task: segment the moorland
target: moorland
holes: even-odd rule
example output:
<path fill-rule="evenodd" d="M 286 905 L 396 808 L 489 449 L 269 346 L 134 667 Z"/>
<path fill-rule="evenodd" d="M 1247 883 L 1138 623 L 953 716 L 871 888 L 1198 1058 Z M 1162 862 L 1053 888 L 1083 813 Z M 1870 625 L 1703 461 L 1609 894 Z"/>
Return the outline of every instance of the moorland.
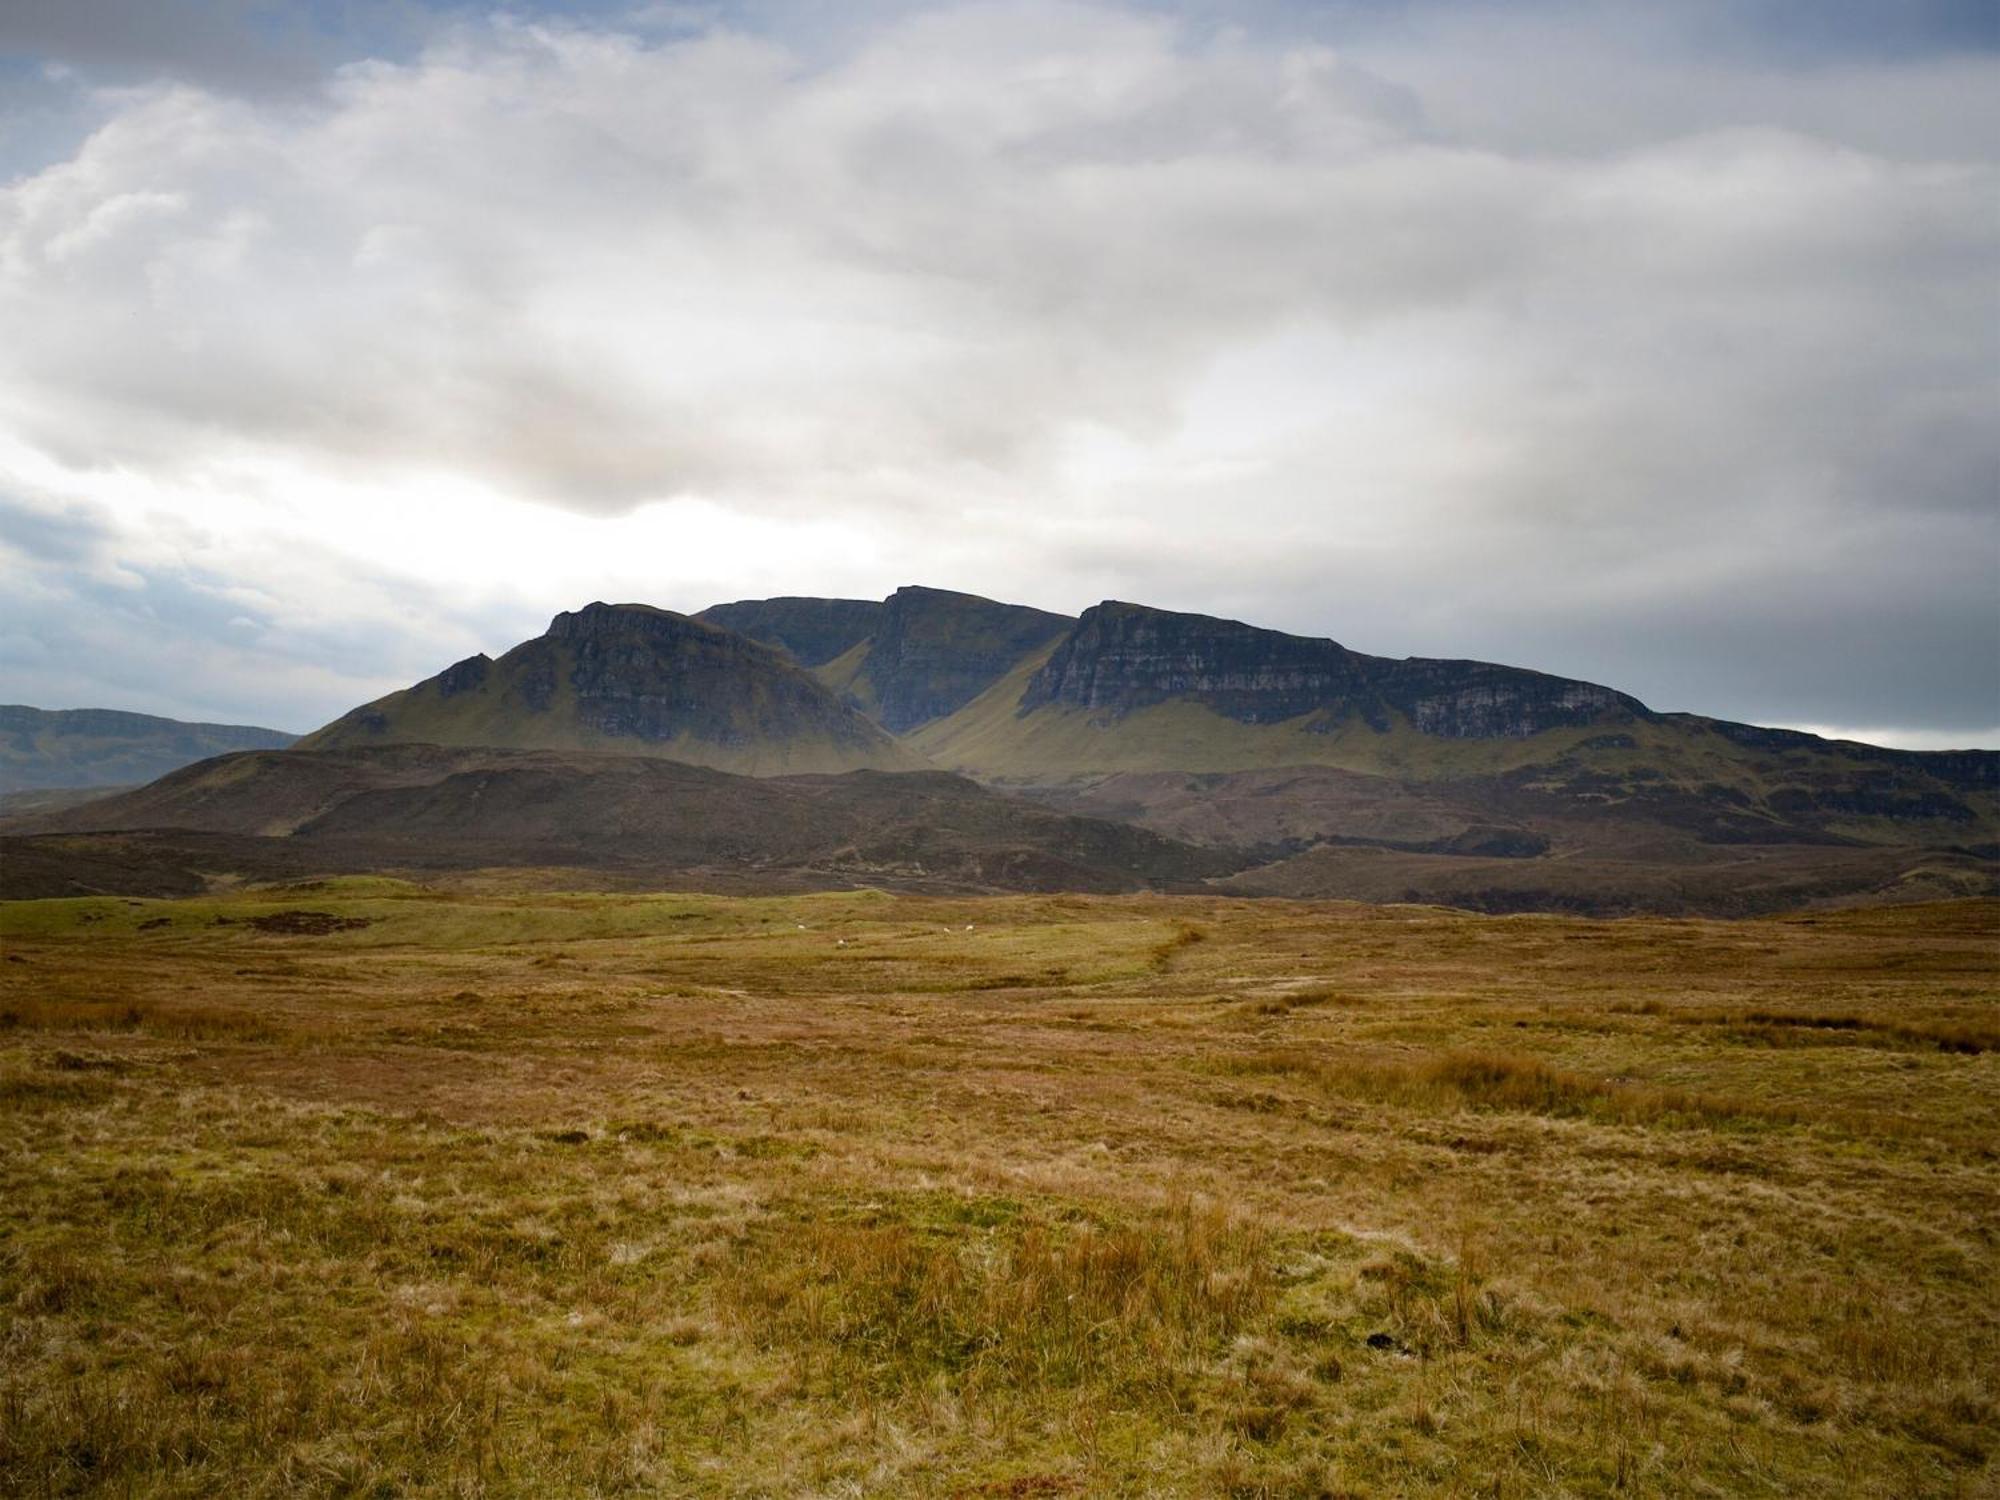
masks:
<path fill-rule="evenodd" d="M 561 870 L 226 885 L 178 899 L 100 896 L 0 904 L 0 1491 L 19 1495 L 495 1494 L 1126 1496 L 1992 1495 L 2000 1441 L 2000 1046 L 1994 904 L 1959 900 L 1751 918 L 1488 916 L 1431 907 L 1150 895 L 704 894 L 568 890 Z"/>

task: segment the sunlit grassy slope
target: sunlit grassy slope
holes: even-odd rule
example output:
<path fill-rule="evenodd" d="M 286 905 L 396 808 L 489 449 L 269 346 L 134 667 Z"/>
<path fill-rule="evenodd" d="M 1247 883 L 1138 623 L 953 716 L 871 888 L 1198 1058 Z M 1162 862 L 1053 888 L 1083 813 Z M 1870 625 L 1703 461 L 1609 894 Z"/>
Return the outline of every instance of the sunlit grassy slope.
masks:
<path fill-rule="evenodd" d="M 0 906 L 0 1491 L 8 1494 L 1333 1495 L 1990 1495 L 2000 1319 L 2000 1022 L 1994 906 L 1963 903 L 1734 923 L 1478 918 L 1428 909 L 1058 896 L 952 901 L 859 894 L 772 899 L 536 894 L 508 876 L 436 890 L 377 878 L 182 902 L 84 900 Z"/>

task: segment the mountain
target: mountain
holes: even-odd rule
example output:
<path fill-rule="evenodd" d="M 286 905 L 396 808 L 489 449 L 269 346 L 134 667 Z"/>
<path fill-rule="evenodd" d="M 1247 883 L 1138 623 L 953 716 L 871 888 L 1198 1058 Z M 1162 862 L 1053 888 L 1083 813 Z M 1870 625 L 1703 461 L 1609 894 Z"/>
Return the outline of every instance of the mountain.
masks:
<path fill-rule="evenodd" d="M 952 889 L 1125 891 L 1188 885 L 1241 868 L 1244 860 L 1113 821 L 1071 815 L 994 794 L 963 778 L 933 771 L 751 778 L 649 756 L 401 745 L 229 755 L 175 772 L 150 786 L 40 819 L 34 835 L 0 839 L 0 893 L 12 897 L 99 891 L 140 894 L 198 889 L 208 875 L 281 876 L 389 869 L 442 870 L 514 866 L 584 868 L 644 879 L 824 886 L 869 883 Z"/>
<path fill-rule="evenodd" d="M 1121 818 L 1178 838 L 1268 855 L 1271 868 L 1233 876 L 1232 888 L 1268 893 L 1448 901 L 1497 909 L 1588 906 L 1595 892 L 1624 892 L 1598 909 L 1736 909 L 1735 901 L 1894 888 L 1919 867 L 1951 890 L 1991 888 L 1993 855 L 2000 852 L 2000 753 L 1895 751 L 1684 714 L 1659 713 L 1608 687 L 1477 661 L 1369 657 L 1327 641 L 1115 601 L 1087 610 L 1059 640 L 1028 656 L 972 703 L 906 737 L 937 763 L 1073 812 Z"/>
<path fill-rule="evenodd" d="M 1045 651 L 1028 655 L 973 703 L 908 735 L 909 742 L 942 765 L 991 779 L 1171 772 L 1232 773 L 1282 767 L 1321 766 L 1427 784 L 1528 774 L 1521 788 L 1548 790 L 1550 774 L 1569 780 L 1568 790 L 1601 804 L 1648 794 L 1649 770 L 1674 769 L 1667 781 L 1802 779 L 1771 804 L 1783 815 L 1961 821 L 1975 814 L 1958 794 L 2000 792 L 2000 752 L 1902 752 L 1683 714 L 1663 714 L 1610 687 L 1471 660 L 1373 657 L 1328 640 L 1300 637 L 1230 621 L 1113 601 L 1091 608 Z"/>
<path fill-rule="evenodd" d="M 189 763 L 229 751 L 283 747 L 296 738 L 281 731 L 249 726 L 185 722 L 167 718 L 104 709 L 44 710 L 22 705 L 0 705 L 0 792 L 118 786 L 144 782 Z"/>
<path fill-rule="evenodd" d="M 1230 770 L 1320 763 L 1370 771 L 1441 768 L 1459 762 L 1494 766 L 1519 757 L 1504 745 L 1554 731 L 1630 725 L 1653 717 L 1637 700 L 1600 686 L 1482 662 L 1368 657 L 1327 640 L 1294 636 L 1233 621 L 1110 601 L 1086 611 L 1046 654 L 1025 658 L 974 703 L 914 735 L 913 743 L 942 763 L 989 775 L 1072 775 L 1087 771 Z"/>
<path fill-rule="evenodd" d="M 633 878 L 749 885 L 869 879 L 1015 889 L 1174 887 L 1202 881 L 1242 895 L 1433 902 L 1493 910 L 1748 912 L 1813 902 L 2000 893 L 2000 752 L 1904 752 L 1655 709 L 1610 687 L 1474 660 L 1381 657 L 1239 622 L 1109 600 L 1074 619 L 938 589 L 904 588 L 882 601 L 793 598 L 723 604 L 692 618 L 638 605 L 588 605 L 494 661 L 482 655 L 343 717 L 288 751 L 222 757 L 123 794 L 8 822 L 43 835 L 9 842 L 7 890 L 199 882 L 205 873 L 538 864 L 617 869 Z"/>
<path fill-rule="evenodd" d="M 783 651 L 802 667 L 817 668 L 872 637 L 884 610 L 884 601 L 807 597 L 781 597 L 763 600 L 748 600 L 713 606 L 692 617 L 741 634 Z"/>
<path fill-rule="evenodd" d="M 842 697 L 893 733 L 903 734 L 956 712 L 997 682 L 1030 653 L 1063 635 L 1075 623 L 1070 617 L 943 590 L 906 585 L 882 601 L 788 598 L 717 605 L 696 616 L 787 651 Z"/>
<path fill-rule="evenodd" d="M 358 708 L 300 741 L 298 749 L 319 750 L 398 743 L 497 748 L 598 751 L 655 756 L 750 775 L 917 768 L 925 762 L 778 650 L 712 624 L 644 605 L 595 603 L 555 617 L 548 631 L 494 659 L 477 654 L 410 688 Z"/>

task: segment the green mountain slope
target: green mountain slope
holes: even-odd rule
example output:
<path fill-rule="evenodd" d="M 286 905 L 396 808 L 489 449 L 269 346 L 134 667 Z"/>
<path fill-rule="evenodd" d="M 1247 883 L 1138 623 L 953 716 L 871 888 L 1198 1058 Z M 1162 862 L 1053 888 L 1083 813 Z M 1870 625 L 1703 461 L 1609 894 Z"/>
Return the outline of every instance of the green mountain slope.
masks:
<path fill-rule="evenodd" d="M 301 740 L 299 748 L 316 750 L 397 743 L 525 749 L 602 751 L 656 756 L 748 775 L 915 769 L 925 762 L 776 650 L 716 626 L 648 606 L 596 604 L 556 617 L 547 633 L 494 659 L 476 655 L 421 683 L 357 709 Z"/>

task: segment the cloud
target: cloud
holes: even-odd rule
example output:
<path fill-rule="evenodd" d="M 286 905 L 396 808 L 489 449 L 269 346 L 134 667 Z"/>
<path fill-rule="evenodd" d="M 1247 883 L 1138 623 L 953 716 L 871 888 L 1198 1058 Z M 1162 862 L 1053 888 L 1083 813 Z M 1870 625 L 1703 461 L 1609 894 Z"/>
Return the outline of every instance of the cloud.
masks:
<path fill-rule="evenodd" d="M 539 615 L 598 558 L 677 521 L 736 555 L 661 556 L 658 589 L 864 591 L 924 580 L 1073 609 L 1113 593 L 1230 612 L 1383 650 L 1497 656 L 1592 676 L 1676 706 L 1831 723 L 1990 724 L 1994 704 L 1992 436 L 2000 175 L 1989 151 L 2000 70 L 1966 13 L 1941 4 L 1891 39 L 1849 7 L 1802 62 L 1774 41 L 1782 9 L 1696 12 L 1655 56 L 1645 8 L 1610 8 L 1594 29 L 1563 7 L 1351 7 L 1265 29 L 1213 24 L 1223 12 L 1011 1 L 889 11 L 833 40 L 788 36 L 781 6 L 739 30 L 684 13 L 619 22 L 449 17 L 401 61 L 353 61 L 282 97 L 183 78 L 97 97 L 100 124 L 72 151 L 0 191 L 0 430 L 40 465 L 46 506 L 80 503 L 140 478 L 152 500 L 113 506 L 119 536 L 153 556 L 165 513 L 196 527 L 267 523 L 324 566 L 282 599 L 328 598 L 413 517 L 362 529 L 373 495 L 438 519 L 379 578 L 463 580 L 449 527 L 480 529 L 496 622 Z M 228 566 L 272 568 L 276 539 Z"/>
<path fill-rule="evenodd" d="M 1384 132 L 1385 91 L 1328 57 L 1183 59 L 1162 21 L 1071 6 L 918 17 L 831 74 L 801 77 L 795 60 L 763 43 L 725 35 L 654 48 L 617 35 L 518 27 L 462 34 L 412 67 L 353 67 L 307 117 L 179 87 L 132 101 L 69 160 L 14 189 L 0 307 L 24 322 L 8 383 L 20 432 L 65 459 L 200 466 L 223 444 L 282 446 L 325 466 L 431 466 L 481 476 L 589 511 L 691 492 L 778 505 L 857 479 L 925 487 L 940 473 L 1042 476 L 1056 431 L 1074 416 L 1160 431 L 1173 422 L 1173 383 L 1232 337 L 1326 296 L 1422 295 L 1471 272 L 1471 252 L 1409 256 L 1374 229 L 1410 219 L 1409 193 L 1360 152 Z M 1454 193 L 1469 214 L 1498 183 L 1466 180 Z M 1338 235 L 1345 271 L 1331 283 L 1316 258 Z M 1490 178 L 1477 163 L 1436 163 L 1437 174 Z M 1315 177 L 1350 171 L 1351 191 Z"/>

